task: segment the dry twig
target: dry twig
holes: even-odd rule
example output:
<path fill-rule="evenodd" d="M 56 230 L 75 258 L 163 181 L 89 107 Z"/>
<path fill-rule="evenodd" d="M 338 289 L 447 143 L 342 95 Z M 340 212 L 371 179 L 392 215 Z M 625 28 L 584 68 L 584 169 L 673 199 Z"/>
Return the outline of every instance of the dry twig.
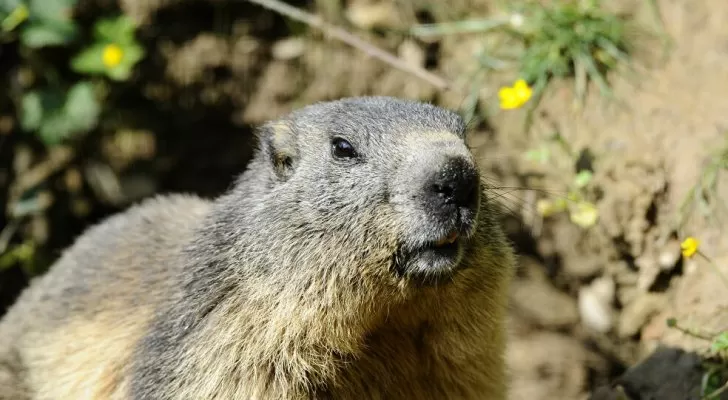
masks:
<path fill-rule="evenodd" d="M 371 56 L 377 58 L 393 67 L 416 76 L 441 90 L 449 90 L 454 89 L 453 85 L 445 79 L 422 68 L 405 62 L 400 58 L 367 42 L 345 30 L 341 28 L 326 22 L 319 17 L 284 3 L 278 0 L 247 0 L 250 2 L 271 10 L 283 15 L 289 18 L 319 29 L 326 35 L 330 36 L 358 49 Z"/>
<path fill-rule="evenodd" d="M 44 181 L 49 177 L 67 165 L 74 158 L 74 151 L 67 147 L 59 147 L 51 151 L 47 159 L 20 175 L 10 189 L 10 199 L 8 202 L 9 206 L 13 204 L 27 191 L 35 187 Z"/>

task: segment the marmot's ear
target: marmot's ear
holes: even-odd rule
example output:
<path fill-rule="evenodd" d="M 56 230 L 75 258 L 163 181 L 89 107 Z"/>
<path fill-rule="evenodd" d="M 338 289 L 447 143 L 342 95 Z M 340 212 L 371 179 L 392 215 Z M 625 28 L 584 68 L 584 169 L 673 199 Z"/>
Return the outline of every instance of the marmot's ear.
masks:
<path fill-rule="evenodd" d="M 297 139 L 295 134 L 290 126 L 284 122 L 269 122 L 261 127 L 258 132 L 261 150 L 271 165 L 274 173 L 279 180 L 285 181 L 291 176 L 296 166 L 298 159 Z"/>

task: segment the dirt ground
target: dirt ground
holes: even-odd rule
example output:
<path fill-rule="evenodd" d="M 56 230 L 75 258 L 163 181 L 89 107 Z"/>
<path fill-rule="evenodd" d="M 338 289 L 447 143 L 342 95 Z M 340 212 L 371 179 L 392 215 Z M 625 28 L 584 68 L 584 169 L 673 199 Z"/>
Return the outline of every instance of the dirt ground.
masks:
<path fill-rule="evenodd" d="M 658 1 L 661 17 L 674 45 L 667 60 L 641 68 L 638 79 L 614 78 L 615 92 L 625 106 L 604 102 L 593 89 L 583 109 L 572 108 L 571 82 L 558 83 L 544 98 L 529 134 L 520 129 L 524 111 L 495 112 L 486 122 L 475 126 L 470 142 L 490 180 L 496 185 L 492 194 L 503 206 L 503 220 L 520 254 L 519 270 L 513 286 L 508 361 L 512 371 L 512 400 L 586 400 L 596 388 L 610 384 L 630 367 L 646 360 L 660 345 L 700 352 L 707 343 L 667 327 L 666 320 L 673 317 L 685 325 L 714 333 L 728 328 L 728 289 L 703 259 L 681 260 L 680 241 L 687 235 L 699 237 L 702 249 L 728 275 L 728 236 L 723 233 L 724 215 L 717 211 L 706 217 L 695 214 L 678 230 L 675 225 L 680 205 L 714 152 L 728 141 L 728 6 L 724 0 L 695 2 Z M 111 167 L 124 195 L 121 201 L 86 184 L 76 192 L 65 190 L 44 218 L 50 230 L 45 246 L 52 255 L 90 223 L 154 192 L 189 191 L 211 196 L 219 194 L 244 167 L 250 153 L 251 127 L 306 103 L 352 95 L 379 94 L 419 99 L 458 109 L 464 96 L 442 93 L 418 79 L 311 31 L 299 36 L 290 35 L 291 26 L 278 16 L 241 1 L 225 7 L 227 17 L 218 12 L 221 2 L 172 0 L 86 1 L 83 11 L 90 14 L 118 6 L 144 24 L 141 33 L 146 47 L 153 50 L 141 66 L 133 88 L 118 96 L 119 119 L 131 118 L 136 129 L 102 135 L 88 142 L 83 153 L 53 179 L 67 183 L 68 176 L 100 163 Z M 595 226 L 585 229 L 573 224 L 565 214 L 543 219 L 535 212 L 538 199 L 564 196 L 575 165 L 563 156 L 544 166 L 522 156 L 556 130 L 576 151 L 590 150 L 594 179 L 590 185 L 600 216 Z M 453 79 L 468 73 L 477 37 L 463 36 L 427 43 L 399 37 L 363 33 L 350 29 L 410 61 Z M 388 27 L 427 21 L 414 2 L 383 2 L 352 1 L 341 11 L 323 8 L 334 23 L 346 17 L 362 26 L 375 22 Z M 675 364 L 694 370 L 696 362 L 671 362 L 683 356 L 670 352 L 646 371 L 632 370 L 620 379 L 627 383 L 636 375 L 644 385 L 630 393 L 631 398 L 696 398 L 695 385 L 657 395 L 646 386 L 663 378 L 699 380 L 700 374 L 666 369 Z M 474 18 L 491 10 L 490 1 L 461 0 L 435 12 L 435 20 L 449 20 L 465 9 Z M 6 305 L 27 280 L 18 271 L 5 271 L 0 291 Z M 610 7 L 634 11 L 639 19 L 649 24 L 650 16 L 641 1 L 615 1 Z M 489 93 L 515 76 L 488 76 L 482 92 Z M 80 198 L 92 204 L 85 214 L 63 211 Z M 723 175 L 716 199 L 728 198 L 728 183 Z M 480 108 L 492 110 L 497 97 L 484 96 Z M 595 399 L 612 398 L 605 387 Z"/>

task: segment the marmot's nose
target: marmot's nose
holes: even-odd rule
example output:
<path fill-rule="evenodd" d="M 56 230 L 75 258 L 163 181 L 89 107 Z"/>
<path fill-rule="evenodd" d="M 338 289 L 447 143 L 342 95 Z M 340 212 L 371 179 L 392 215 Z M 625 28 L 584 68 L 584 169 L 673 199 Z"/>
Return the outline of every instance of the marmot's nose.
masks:
<path fill-rule="evenodd" d="M 478 200 L 479 192 L 479 178 L 478 173 L 474 165 L 469 161 L 462 157 L 449 157 L 445 161 L 434 175 L 432 180 L 429 183 L 429 188 L 428 192 L 432 205 L 439 208 L 461 207 L 474 208 Z"/>

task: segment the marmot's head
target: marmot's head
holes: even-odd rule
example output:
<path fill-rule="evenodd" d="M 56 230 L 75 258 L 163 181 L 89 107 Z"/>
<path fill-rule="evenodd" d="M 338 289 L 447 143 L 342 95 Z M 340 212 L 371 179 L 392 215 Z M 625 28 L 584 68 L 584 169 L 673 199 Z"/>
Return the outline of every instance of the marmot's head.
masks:
<path fill-rule="evenodd" d="M 266 212 L 277 213 L 270 227 L 287 225 L 286 231 L 299 230 L 296 234 L 302 241 L 309 237 L 318 242 L 317 246 L 337 247 L 321 250 L 310 245 L 307 250 L 297 250 L 289 243 L 289 250 L 303 256 L 318 257 L 325 263 L 324 257 L 358 260 L 363 264 L 371 264 L 365 259 L 383 251 L 389 254 L 387 262 L 381 262 L 382 269 L 397 277 L 429 282 L 449 278 L 460 267 L 464 252 L 475 236 L 481 202 L 481 185 L 474 159 L 464 142 L 465 122 L 457 114 L 429 104 L 384 97 L 359 97 L 315 104 L 298 110 L 280 120 L 265 125 L 260 131 L 261 144 L 256 160 L 256 172 L 265 176 L 265 193 L 256 192 L 255 197 L 276 198 L 276 205 Z"/>

